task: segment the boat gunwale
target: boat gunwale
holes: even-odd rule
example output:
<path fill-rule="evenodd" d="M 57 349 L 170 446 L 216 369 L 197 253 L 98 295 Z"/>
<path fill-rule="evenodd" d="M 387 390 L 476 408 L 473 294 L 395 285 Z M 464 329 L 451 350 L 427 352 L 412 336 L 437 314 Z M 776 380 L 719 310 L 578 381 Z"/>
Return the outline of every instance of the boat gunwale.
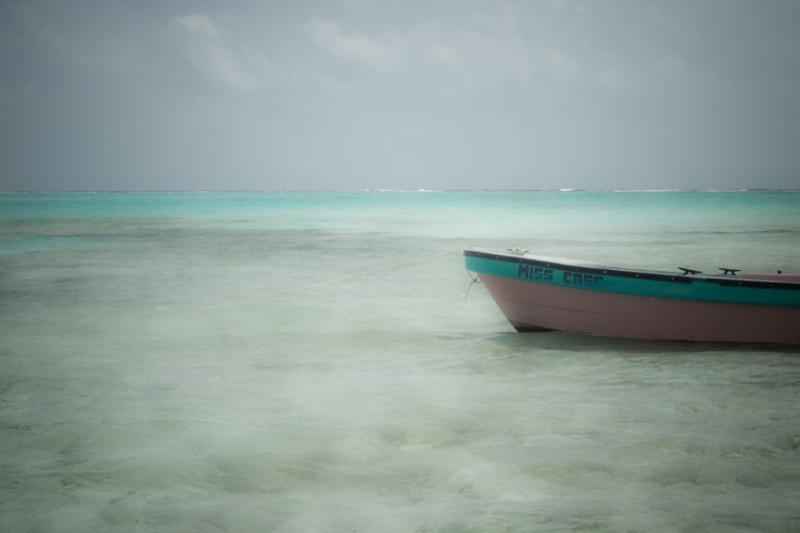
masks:
<path fill-rule="evenodd" d="M 482 251 L 472 249 L 468 249 L 463 251 L 463 255 L 520 264 L 524 263 L 547 268 L 555 268 L 568 271 L 601 275 L 611 275 L 625 278 L 682 283 L 691 283 L 701 280 L 725 286 L 758 288 L 759 289 L 777 289 L 800 290 L 800 283 L 789 281 L 758 280 L 737 278 L 732 276 L 700 274 L 676 274 L 660 271 L 640 270 L 601 266 L 582 266 L 525 256 Z"/>

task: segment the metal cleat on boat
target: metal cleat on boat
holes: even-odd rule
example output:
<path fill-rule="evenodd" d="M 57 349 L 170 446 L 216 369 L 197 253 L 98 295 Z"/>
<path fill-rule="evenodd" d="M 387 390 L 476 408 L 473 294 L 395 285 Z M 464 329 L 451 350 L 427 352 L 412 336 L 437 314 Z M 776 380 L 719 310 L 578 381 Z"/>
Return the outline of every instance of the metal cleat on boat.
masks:
<path fill-rule="evenodd" d="M 507 251 L 512 254 L 517 255 L 525 255 L 528 251 L 527 249 L 523 249 L 516 247 L 518 248 L 507 248 Z"/>

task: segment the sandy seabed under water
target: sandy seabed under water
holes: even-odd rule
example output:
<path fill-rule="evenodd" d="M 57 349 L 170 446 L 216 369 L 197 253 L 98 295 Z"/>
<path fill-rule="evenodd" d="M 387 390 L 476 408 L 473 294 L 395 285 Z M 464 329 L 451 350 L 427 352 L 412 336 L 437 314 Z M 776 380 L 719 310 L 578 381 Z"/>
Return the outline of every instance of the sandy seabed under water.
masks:
<path fill-rule="evenodd" d="M 468 246 L 524 246 L 571 257 L 669 269 L 675 264 L 760 267 L 800 264 L 800 221 L 785 214 L 800 206 L 800 195 L 771 200 L 675 198 L 669 194 L 617 200 L 608 195 L 511 197 L 498 194 L 480 197 L 316 197 L 290 200 L 247 196 L 211 198 L 105 196 L 74 208 L 86 198 L 2 200 L 0 282 L 0 530 L 12 532 L 243 531 L 307 532 L 748 531 L 784 532 L 800 529 L 800 353 L 793 348 L 628 341 L 563 333 L 515 334 L 481 285 L 469 286 L 460 251 Z M 595 226 L 579 222 L 593 212 Z M 636 231 L 618 232 L 620 223 Z"/>

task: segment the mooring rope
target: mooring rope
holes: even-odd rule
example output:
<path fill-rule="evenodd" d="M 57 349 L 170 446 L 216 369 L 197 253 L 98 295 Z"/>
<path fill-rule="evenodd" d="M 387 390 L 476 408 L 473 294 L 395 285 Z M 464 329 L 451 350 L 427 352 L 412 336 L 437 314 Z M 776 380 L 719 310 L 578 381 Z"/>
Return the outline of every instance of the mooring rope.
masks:
<path fill-rule="evenodd" d="M 471 280 L 465 292 L 464 298 L 464 302 L 467 302 L 469 297 L 470 291 L 473 285 L 480 283 L 480 279 L 477 275 L 473 275 L 468 269 L 466 271 Z"/>

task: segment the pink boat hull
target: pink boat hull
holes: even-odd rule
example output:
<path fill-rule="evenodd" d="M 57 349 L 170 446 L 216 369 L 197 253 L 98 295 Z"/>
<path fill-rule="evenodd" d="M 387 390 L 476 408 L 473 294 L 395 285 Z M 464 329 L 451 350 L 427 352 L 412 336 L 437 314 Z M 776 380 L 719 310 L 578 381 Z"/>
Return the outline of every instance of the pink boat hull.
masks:
<path fill-rule="evenodd" d="M 562 330 L 607 336 L 657 340 L 676 340 L 761 343 L 800 344 L 800 308 L 764 305 L 709 302 L 640 296 L 556 286 L 482 274 L 481 278 L 501 310 L 516 329 L 521 331 L 544 330 Z"/>

